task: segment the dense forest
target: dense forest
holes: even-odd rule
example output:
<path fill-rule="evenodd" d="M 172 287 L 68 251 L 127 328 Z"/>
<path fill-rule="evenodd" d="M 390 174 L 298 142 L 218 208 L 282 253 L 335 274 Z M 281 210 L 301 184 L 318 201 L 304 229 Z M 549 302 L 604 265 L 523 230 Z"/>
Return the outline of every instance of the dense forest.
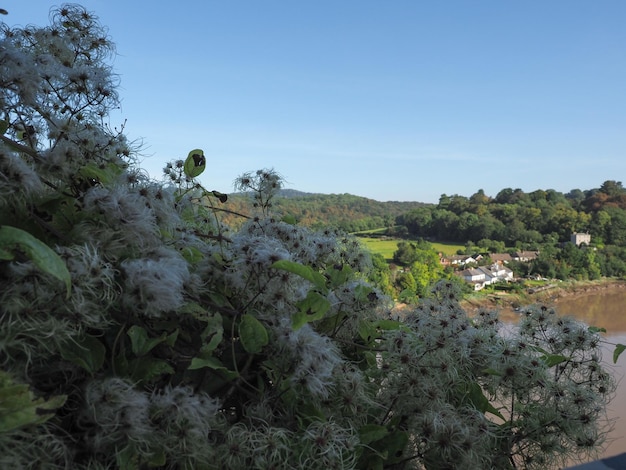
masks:
<path fill-rule="evenodd" d="M 471 241 L 475 243 L 488 239 L 503 241 L 509 246 L 532 248 L 542 243 L 566 242 L 574 232 L 589 232 L 595 245 L 626 245 L 626 189 L 618 181 L 605 181 L 600 188 L 584 191 L 577 189 L 565 194 L 552 190 L 538 190 L 526 193 L 519 189 L 504 188 L 493 198 L 487 195 L 481 189 L 469 197 L 457 195 L 442 195 L 437 206 L 418 208 L 398 218 L 397 223 L 405 227 L 409 235 L 461 242 Z"/>

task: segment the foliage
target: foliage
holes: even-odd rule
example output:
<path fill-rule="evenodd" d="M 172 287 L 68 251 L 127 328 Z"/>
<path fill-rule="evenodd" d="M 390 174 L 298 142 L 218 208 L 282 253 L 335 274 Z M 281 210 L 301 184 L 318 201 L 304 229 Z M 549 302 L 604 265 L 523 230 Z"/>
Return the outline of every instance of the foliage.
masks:
<path fill-rule="evenodd" d="M 301 225 L 316 229 L 322 229 L 326 227 L 334 227 L 350 233 L 391 227 L 396 217 L 415 208 L 427 205 L 419 202 L 409 202 L 389 201 L 383 202 L 348 194 L 321 194 L 305 193 L 283 189 L 273 199 L 273 208 L 280 213 L 291 216 Z M 236 213 L 253 215 L 246 194 L 232 194 L 224 208 Z M 234 215 L 225 215 L 222 221 L 232 227 L 237 228 L 241 225 L 242 221 Z"/>
<path fill-rule="evenodd" d="M 0 265 L 0 468 L 95 469 L 210 469 L 277 468 L 338 469 L 551 468 L 567 457 L 587 456 L 603 442 L 606 405 L 616 385 L 600 361 L 600 332 L 539 307 L 526 311 L 517 330 L 501 333 L 496 314 L 485 312 L 471 320 L 460 307 L 454 283 L 438 283 L 428 300 L 399 318 L 391 317 L 389 300 L 366 280 L 371 263 L 357 240 L 331 229 L 312 230 L 277 214 L 273 202 L 283 180 L 272 169 L 245 174 L 236 183 L 253 195 L 254 213 L 235 231 L 222 222 L 224 194 L 201 187 L 195 179 L 209 163 L 200 148 L 164 167 L 169 183 L 152 182 L 135 166 L 125 135 L 102 124 L 108 109 L 117 104 L 113 76 L 104 61 L 113 48 L 93 15 L 77 6 L 63 6 L 53 14 L 51 28 L 3 29 L 1 40 L 0 101 L 6 119 L 0 145 L 0 226 L 14 228 L 2 233 L 3 249 Z M 71 283 L 68 295 L 59 259 L 65 264 Z"/>
<path fill-rule="evenodd" d="M 398 243 L 396 251 L 393 258 L 396 263 L 406 267 L 407 272 L 398 279 L 400 286 L 400 291 L 406 291 L 404 297 L 408 298 L 406 294 L 410 293 L 412 296 L 421 297 L 425 296 L 432 285 L 437 281 L 444 278 L 443 267 L 440 261 L 439 255 L 427 241 L 421 239 L 415 242 L 408 242 L 402 241 Z"/>
<path fill-rule="evenodd" d="M 587 279 L 595 279 L 601 276 L 626 276 L 626 259 L 617 248 L 626 247 L 626 191 L 620 182 L 608 180 L 598 189 L 585 191 L 573 190 L 566 195 L 553 190 L 538 190 L 527 194 L 519 189 L 506 188 L 500 191 L 495 198 L 490 198 L 481 190 L 469 197 L 457 195 L 450 196 L 442 195 L 438 205 L 434 207 L 425 206 L 411 210 L 397 218 L 397 223 L 403 225 L 411 236 L 475 244 L 484 251 L 495 252 L 504 252 L 506 247 L 516 250 L 557 251 L 558 256 L 549 260 L 549 264 L 537 260 L 529 271 L 549 277 Z M 596 255 L 587 254 L 576 256 L 567 245 L 573 232 L 589 232 Z M 607 256 L 607 252 L 620 253 L 619 260 L 608 264 L 602 262 Z"/>
<path fill-rule="evenodd" d="M 16 384 L 6 372 L 0 371 L 0 434 L 7 433 L 26 426 L 43 423 L 54 416 L 54 411 L 64 405 L 66 396 L 57 396 L 47 401 L 41 398 L 35 398 L 32 393 L 25 384 Z"/>

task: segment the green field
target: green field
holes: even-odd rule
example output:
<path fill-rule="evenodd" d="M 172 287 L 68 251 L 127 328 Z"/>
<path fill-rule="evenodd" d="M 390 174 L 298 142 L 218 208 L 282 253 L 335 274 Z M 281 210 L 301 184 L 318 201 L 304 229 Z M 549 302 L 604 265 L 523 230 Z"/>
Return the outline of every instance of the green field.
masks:
<path fill-rule="evenodd" d="M 403 239 L 398 239 L 384 238 L 386 239 L 375 238 L 359 237 L 359 239 L 363 244 L 367 248 L 373 253 L 380 253 L 388 262 L 392 262 L 393 254 L 397 249 L 397 244 Z M 433 242 L 431 244 L 435 250 L 442 253 L 447 256 L 456 254 L 458 249 L 464 249 L 463 245 Z"/>
<path fill-rule="evenodd" d="M 373 253 L 381 254 L 389 263 L 393 259 L 393 254 L 397 249 L 397 244 L 399 240 L 388 239 L 368 238 L 359 238 L 365 247 Z"/>

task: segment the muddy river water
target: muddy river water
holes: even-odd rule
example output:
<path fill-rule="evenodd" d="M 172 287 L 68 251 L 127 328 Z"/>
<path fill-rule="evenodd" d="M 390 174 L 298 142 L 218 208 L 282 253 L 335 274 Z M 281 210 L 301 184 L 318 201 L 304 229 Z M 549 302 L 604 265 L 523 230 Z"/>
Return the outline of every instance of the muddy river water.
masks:
<path fill-rule="evenodd" d="M 590 325 L 604 328 L 608 331 L 603 336 L 607 343 L 616 343 L 626 344 L 626 288 L 615 288 L 577 295 L 573 297 L 564 297 L 559 299 L 553 304 L 559 315 L 567 315 L 572 316 Z M 604 361 L 613 372 L 615 377 L 619 384 L 615 397 L 609 405 L 609 415 L 614 421 L 614 428 L 609 438 L 610 442 L 600 457 L 607 457 L 626 452 L 626 352 L 621 355 L 615 365 L 612 359 L 614 348 L 613 344 L 607 344 L 603 356 Z M 503 321 L 511 317 L 511 312 L 502 312 Z"/>

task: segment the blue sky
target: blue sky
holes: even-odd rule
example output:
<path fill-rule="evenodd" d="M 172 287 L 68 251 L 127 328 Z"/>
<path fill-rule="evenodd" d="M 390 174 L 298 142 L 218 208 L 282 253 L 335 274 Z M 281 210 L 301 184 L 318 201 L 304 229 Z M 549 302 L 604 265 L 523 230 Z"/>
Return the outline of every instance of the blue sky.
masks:
<path fill-rule="evenodd" d="M 128 138 L 142 142 L 141 166 L 157 179 L 166 161 L 185 157 L 190 149 L 203 148 L 209 167 L 200 180 L 209 189 L 231 192 L 233 180 L 242 172 L 272 167 L 285 177 L 288 188 L 319 193 L 349 193 L 381 200 L 437 202 L 441 194 L 470 196 L 480 188 L 493 197 L 503 188 L 572 190 L 597 188 L 606 180 L 626 181 L 626 2 L 622 0 L 437 1 L 401 0 L 280 0 L 204 0 L 169 2 L 114 0 L 86 0 L 80 3 L 99 16 L 118 48 L 113 65 L 121 80 L 122 109 L 110 116 L 113 126 L 125 121 Z M 10 12 L 3 20 L 10 25 L 47 24 L 49 7 L 58 3 L 42 0 L 5 0 L 1 6 Z"/>

